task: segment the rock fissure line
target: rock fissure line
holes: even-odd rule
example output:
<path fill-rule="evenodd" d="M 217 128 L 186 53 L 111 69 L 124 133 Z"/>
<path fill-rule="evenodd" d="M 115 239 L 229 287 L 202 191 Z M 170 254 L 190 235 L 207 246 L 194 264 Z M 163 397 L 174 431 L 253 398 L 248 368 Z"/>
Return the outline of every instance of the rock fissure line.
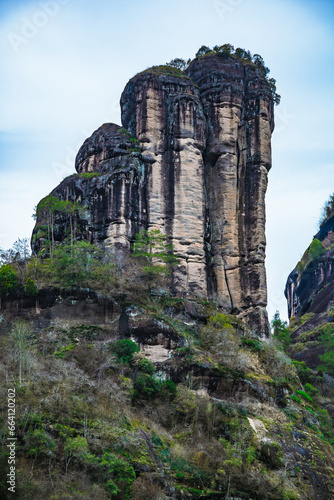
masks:
<path fill-rule="evenodd" d="M 226 264 L 223 258 L 224 268 L 224 272 L 226 285 L 230 299 L 231 305 L 231 311 L 233 314 L 234 310 L 234 306 L 232 294 L 230 289 L 228 279 L 226 267 Z"/>

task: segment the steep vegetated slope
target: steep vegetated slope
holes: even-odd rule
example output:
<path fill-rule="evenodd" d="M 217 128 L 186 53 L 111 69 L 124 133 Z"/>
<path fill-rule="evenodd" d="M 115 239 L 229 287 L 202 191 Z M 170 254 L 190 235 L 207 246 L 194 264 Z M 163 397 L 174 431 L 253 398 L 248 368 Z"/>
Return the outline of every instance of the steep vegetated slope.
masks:
<path fill-rule="evenodd" d="M 170 297 L 153 297 L 130 304 L 120 298 L 101 301 L 97 294 L 41 290 L 38 299 L 8 300 L 3 306 L 1 348 L 1 376 L 16 392 L 16 479 L 18 498 L 51 499 L 132 498 L 136 499 L 227 498 L 258 499 L 326 499 L 332 497 L 334 490 L 333 472 L 334 456 L 330 442 L 333 438 L 332 421 L 322 406 L 324 398 L 316 394 L 312 397 L 304 390 L 294 365 L 274 341 L 264 342 L 252 334 L 239 319 L 218 312 L 212 304 L 198 300 L 187 300 Z M 2 498 L 6 498 L 5 489 L 7 450 L 4 440 L 1 454 Z M 6 404 L 2 407 L 4 437 L 6 434 Z M 3 387 L 1 401 L 6 402 L 7 387 Z"/>

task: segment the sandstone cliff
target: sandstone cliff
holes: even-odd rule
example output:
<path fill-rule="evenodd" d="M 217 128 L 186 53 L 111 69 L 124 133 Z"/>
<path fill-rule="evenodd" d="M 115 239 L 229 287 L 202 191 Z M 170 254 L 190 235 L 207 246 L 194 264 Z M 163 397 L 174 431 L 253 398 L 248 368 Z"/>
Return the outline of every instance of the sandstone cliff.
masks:
<path fill-rule="evenodd" d="M 307 313 L 319 314 L 324 312 L 333 305 L 334 297 L 334 269 L 333 262 L 334 252 L 331 239 L 334 231 L 334 217 L 330 217 L 321 226 L 319 231 L 313 239 L 322 242 L 323 250 L 317 257 L 311 258 L 309 255 L 310 246 L 306 251 L 302 259 L 288 277 L 285 289 L 285 295 L 287 299 L 289 318 L 294 317 L 298 318 Z"/>
<path fill-rule="evenodd" d="M 287 299 L 289 317 L 293 328 L 291 354 L 299 360 L 304 361 L 312 368 L 316 368 L 321 363 L 319 358 L 325 351 L 325 346 L 321 339 L 324 327 L 332 324 L 334 320 L 334 268 L 333 264 L 334 256 L 333 240 L 334 224 L 334 217 L 332 216 L 323 222 L 313 241 L 318 243 L 319 249 L 317 256 L 312 256 L 311 245 L 305 252 L 302 259 L 288 277 L 285 290 L 285 295 Z"/>
<path fill-rule="evenodd" d="M 179 264 L 172 272 L 172 291 L 205 297 L 215 301 L 223 310 L 237 315 L 246 320 L 250 328 L 268 336 L 268 323 L 266 309 L 267 298 L 265 268 L 265 196 L 268 170 L 271 166 L 271 135 L 274 125 L 272 91 L 265 76 L 255 65 L 231 56 L 218 54 L 195 58 L 185 72 L 169 66 L 154 67 L 137 75 L 129 81 L 121 97 L 122 127 L 114 124 L 104 124 L 85 141 L 76 158 L 76 169 L 78 174 L 64 180 L 51 194 L 57 198 L 81 203 L 86 209 L 84 213 L 76 214 L 77 238 L 105 244 L 117 259 L 123 259 L 129 254 L 134 236 L 140 228 L 161 230 L 167 237 L 179 259 Z M 55 215 L 55 240 L 61 242 L 68 232 L 69 218 L 61 214 Z M 41 216 L 37 221 L 33 239 L 33 249 L 36 253 L 43 245 L 43 237 L 38 231 L 43 222 Z"/>

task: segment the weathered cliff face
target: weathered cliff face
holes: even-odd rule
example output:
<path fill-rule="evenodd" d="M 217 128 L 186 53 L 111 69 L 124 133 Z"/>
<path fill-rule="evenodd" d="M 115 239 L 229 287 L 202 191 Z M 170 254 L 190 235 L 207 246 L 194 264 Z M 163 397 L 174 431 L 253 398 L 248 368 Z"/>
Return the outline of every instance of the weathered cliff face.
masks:
<path fill-rule="evenodd" d="M 292 335 L 291 355 L 300 361 L 305 361 L 310 368 L 317 368 L 321 363 L 321 357 L 325 352 L 325 344 L 321 341 L 324 328 L 331 327 L 334 321 L 334 248 L 332 249 L 334 225 L 334 216 L 324 222 L 316 236 L 316 240 L 321 241 L 323 246 L 323 253 L 311 259 L 309 255 L 309 249 L 306 250 L 302 259 L 288 277 L 285 290 L 287 301 L 289 317 L 291 321 Z"/>
<path fill-rule="evenodd" d="M 297 269 L 293 270 L 288 278 L 285 292 L 288 304 L 288 308 L 289 318 L 294 317 L 300 317 L 304 314 L 311 312 L 317 314 L 324 312 L 333 305 L 334 297 L 334 250 L 326 252 L 324 256 L 310 263 L 301 275 L 298 273 Z"/>
<path fill-rule="evenodd" d="M 85 239 L 93 243 L 103 243 L 108 250 L 113 253 L 118 261 L 126 257 L 130 251 L 130 239 L 138 232 L 139 228 L 147 225 L 146 195 L 147 187 L 147 168 L 140 157 L 139 148 L 135 148 L 128 133 L 118 125 L 112 124 L 104 124 L 86 141 L 80 149 L 76 161 L 76 168 L 79 174 L 68 177 L 52 191 L 51 195 L 64 201 L 69 201 L 81 204 L 86 209 L 80 214 L 76 213 L 76 238 Z M 70 222 L 68 215 L 55 212 L 54 217 L 54 238 L 56 243 L 64 241 L 69 231 Z M 41 216 L 37 221 L 32 244 L 33 251 L 37 253 L 43 246 L 43 238 L 38 238 L 39 227 L 46 223 Z"/>
<path fill-rule="evenodd" d="M 205 211 L 203 153 L 205 145 L 205 121 L 198 91 L 193 82 L 187 77 L 176 77 L 164 74 L 145 73 L 130 80 L 121 97 L 122 123 L 143 145 L 142 159 L 149 163 L 148 198 L 147 200 L 149 228 L 160 229 L 162 233 L 166 234 L 180 260 L 179 264 L 173 274 L 174 289 L 196 293 L 207 296 L 207 282 L 205 265 L 204 234 Z"/>
<path fill-rule="evenodd" d="M 268 171 L 271 165 L 270 139 L 274 124 L 272 95 L 265 78 L 255 66 L 229 57 L 208 56 L 194 59 L 186 73 L 167 67 L 155 67 L 136 76 L 128 83 L 121 97 L 122 122 L 124 129 L 114 124 L 104 124 L 81 147 L 76 160 L 76 169 L 79 174 L 63 181 L 51 194 L 56 197 L 82 203 L 87 209 L 84 215 L 77 216 L 78 237 L 104 243 L 117 257 L 129 254 L 132 240 L 140 228 L 160 229 L 167 237 L 179 259 L 179 264 L 172 271 L 172 289 L 178 293 L 189 293 L 213 299 L 223 310 L 237 314 L 246 320 L 250 328 L 267 336 L 265 256 L 265 197 Z M 66 233 L 67 219 L 59 215 L 55 237 L 60 242 Z M 40 239 L 35 237 L 33 250 L 38 251 L 41 245 Z M 87 178 L 87 173 L 99 173 L 98 177 Z"/>
<path fill-rule="evenodd" d="M 298 318 L 307 313 L 321 314 L 334 305 L 334 250 L 331 246 L 330 240 L 328 246 L 324 243 L 323 254 L 313 259 L 309 258 L 305 265 L 301 265 L 302 261 L 290 274 L 287 280 L 285 291 L 285 295 L 287 299 L 289 318 L 294 317 Z M 322 224 L 320 229 L 315 238 L 323 243 L 325 239 L 331 238 L 334 231 L 334 217 L 331 217 Z M 307 250 L 302 260 L 307 258 Z"/>
<path fill-rule="evenodd" d="M 264 78 L 254 67 L 235 61 L 212 57 L 195 59 L 187 71 L 194 82 L 198 84 L 208 128 L 207 143 L 204 155 L 206 190 L 206 240 L 208 260 L 208 279 L 210 294 L 218 298 L 220 305 L 248 319 L 249 325 L 266 324 L 267 318 L 265 309 L 267 301 L 266 279 L 264 262 L 265 256 L 265 196 L 267 185 L 267 175 L 271 165 L 271 135 L 274 124 L 272 99 Z"/>

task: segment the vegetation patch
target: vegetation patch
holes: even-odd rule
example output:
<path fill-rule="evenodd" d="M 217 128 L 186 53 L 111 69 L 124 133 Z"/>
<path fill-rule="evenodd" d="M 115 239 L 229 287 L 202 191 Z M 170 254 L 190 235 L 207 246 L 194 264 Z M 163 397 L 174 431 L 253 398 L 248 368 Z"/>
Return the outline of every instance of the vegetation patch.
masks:
<path fill-rule="evenodd" d="M 99 172 L 85 172 L 80 174 L 80 178 L 81 178 L 85 179 L 90 180 L 94 178 L 100 177 L 101 175 L 101 173 Z"/>

